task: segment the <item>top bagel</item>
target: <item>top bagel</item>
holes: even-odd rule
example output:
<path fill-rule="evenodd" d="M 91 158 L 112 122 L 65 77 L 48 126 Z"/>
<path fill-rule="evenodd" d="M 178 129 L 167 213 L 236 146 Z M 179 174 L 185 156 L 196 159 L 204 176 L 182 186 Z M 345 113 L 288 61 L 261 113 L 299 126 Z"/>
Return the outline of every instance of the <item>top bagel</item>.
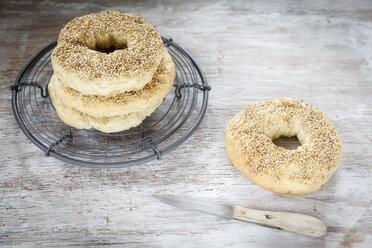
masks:
<path fill-rule="evenodd" d="M 107 12 L 96 13 L 76 18 L 71 21 L 62 29 L 58 39 L 58 44 L 52 54 L 52 64 L 54 72 L 58 77 L 63 79 L 62 83 L 66 86 L 87 94 L 101 95 L 104 96 L 140 89 L 150 82 L 162 58 L 163 44 L 161 37 L 154 26 L 137 16 L 116 12 L 105 11 Z"/>

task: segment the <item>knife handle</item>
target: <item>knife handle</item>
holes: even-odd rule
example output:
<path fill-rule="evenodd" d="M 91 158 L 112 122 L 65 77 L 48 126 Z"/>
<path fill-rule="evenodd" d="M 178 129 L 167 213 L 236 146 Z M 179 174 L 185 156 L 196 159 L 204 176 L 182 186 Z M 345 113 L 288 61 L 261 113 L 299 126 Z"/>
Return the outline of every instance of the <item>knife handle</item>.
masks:
<path fill-rule="evenodd" d="M 327 234 L 327 226 L 320 220 L 314 217 L 307 215 L 295 213 L 287 212 L 265 211 L 258 210 L 240 207 L 241 206 L 234 206 L 234 218 L 239 220 L 257 223 L 287 231 L 301 234 L 316 237 L 321 237 Z"/>

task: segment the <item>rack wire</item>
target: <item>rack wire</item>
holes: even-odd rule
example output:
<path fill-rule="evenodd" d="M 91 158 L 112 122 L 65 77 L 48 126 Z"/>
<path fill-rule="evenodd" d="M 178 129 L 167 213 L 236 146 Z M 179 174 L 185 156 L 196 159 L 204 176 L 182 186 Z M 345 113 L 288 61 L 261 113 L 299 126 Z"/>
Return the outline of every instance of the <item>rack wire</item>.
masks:
<path fill-rule="evenodd" d="M 176 76 L 173 89 L 167 96 L 159 107 L 151 116 L 147 117 L 141 125 L 122 132 L 108 134 L 92 129 L 86 130 L 73 128 L 63 123 L 57 115 L 50 101 L 47 86 L 53 73 L 50 56 L 54 47 L 58 45 L 56 41 L 45 47 L 28 62 L 19 74 L 12 88 L 12 107 L 14 115 L 21 129 L 30 140 L 44 152 L 46 156 L 52 156 L 65 162 L 81 166 L 97 168 L 113 168 L 130 166 L 147 162 L 156 159 L 160 160 L 163 156 L 182 144 L 195 130 L 201 122 L 206 112 L 210 87 L 200 67 L 194 59 L 171 39 L 163 38 L 164 44 L 172 57 L 176 67 Z"/>

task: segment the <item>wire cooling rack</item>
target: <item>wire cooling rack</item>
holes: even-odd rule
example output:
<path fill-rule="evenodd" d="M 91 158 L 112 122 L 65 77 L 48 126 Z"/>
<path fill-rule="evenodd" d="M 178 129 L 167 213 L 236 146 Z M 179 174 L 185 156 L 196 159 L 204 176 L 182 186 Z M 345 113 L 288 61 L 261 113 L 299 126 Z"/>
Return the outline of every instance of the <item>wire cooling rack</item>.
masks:
<path fill-rule="evenodd" d="M 14 115 L 21 129 L 30 140 L 44 152 L 46 156 L 52 156 L 63 161 L 80 166 L 99 168 L 125 167 L 143 163 L 156 159 L 160 160 L 165 155 L 183 143 L 195 130 L 199 125 L 205 114 L 208 102 L 208 92 L 210 88 L 201 69 L 195 60 L 183 49 L 170 39 L 163 38 L 164 43 L 172 57 L 176 67 L 176 76 L 173 89 L 167 96 L 157 110 L 140 125 L 122 132 L 107 134 L 93 129 L 85 130 L 76 129 L 65 124 L 58 117 L 50 101 L 47 86 L 53 73 L 50 56 L 57 42 L 53 42 L 44 48 L 31 59 L 21 71 L 12 87 L 12 106 Z"/>

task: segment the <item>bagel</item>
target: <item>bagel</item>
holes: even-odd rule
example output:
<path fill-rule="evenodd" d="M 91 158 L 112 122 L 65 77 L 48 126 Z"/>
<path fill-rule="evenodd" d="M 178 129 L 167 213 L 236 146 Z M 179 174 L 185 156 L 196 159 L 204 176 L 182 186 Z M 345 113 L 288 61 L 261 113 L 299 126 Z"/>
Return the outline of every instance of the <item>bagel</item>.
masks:
<path fill-rule="evenodd" d="M 107 117 L 124 115 L 135 112 L 142 112 L 149 109 L 153 109 L 160 105 L 164 98 L 172 88 L 175 75 L 175 68 L 171 57 L 164 47 L 164 57 L 157 69 L 150 83 L 149 83 L 143 88 L 137 91 L 126 92 L 110 96 L 87 95 L 75 90 L 71 88 L 65 88 L 60 79 L 57 79 L 54 74 L 50 83 L 56 88 L 55 93 L 62 102 L 67 106 L 94 117 Z"/>
<path fill-rule="evenodd" d="M 337 134 L 335 128 L 329 119 L 317 109 L 301 101 L 285 98 L 279 99 L 249 106 L 230 121 L 225 132 L 226 146 L 227 153 L 233 165 L 248 178 L 256 184 L 270 191 L 285 194 L 305 194 L 315 191 L 325 184 L 336 171 L 340 164 L 342 156 L 342 146 L 340 138 Z M 297 136 L 302 145 L 295 150 L 289 150 L 285 148 L 276 146 L 273 141 L 281 136 Z"/>
<path fill-rule="evenodd" d="M 154 26 L 137 16 L 119 12 L 105 11 L 107 12 L 96 13 L 76 18 L 69 22 L 61 31 L 58 39 L 58 43 L 51 56 L 53 70 L 57 77 L 64 80 L 61 81 L 65 86 L 87 94 L 106 96 L 127 91 L 134 91 L 143 88 L 146 84 L 150 82 L 162 58 L 164 46 L 161 37 Z"/>
<path fill-rule="evenodd" d="M 142 112 L 135 112 L 125 115 L 121 116 L 103 117 L 99 117 L 101 118 L 91 116 L 76 110 L 76 109 L 66 106 L 61 100 L 56 93 L 55 84 L 52 82 L 55 77 L 52 77 L 51 82 L 48 86 L 49 95 L 55 109 L 60 119 L 66 124 L 79 129 L 89 129 L 93 128 L 101 131 L 107 133 L 119 132 L 125 130 L 129 129 L 138 125 L 148 116 L 155 110 L 157 106 L 146 110 Z"/>

